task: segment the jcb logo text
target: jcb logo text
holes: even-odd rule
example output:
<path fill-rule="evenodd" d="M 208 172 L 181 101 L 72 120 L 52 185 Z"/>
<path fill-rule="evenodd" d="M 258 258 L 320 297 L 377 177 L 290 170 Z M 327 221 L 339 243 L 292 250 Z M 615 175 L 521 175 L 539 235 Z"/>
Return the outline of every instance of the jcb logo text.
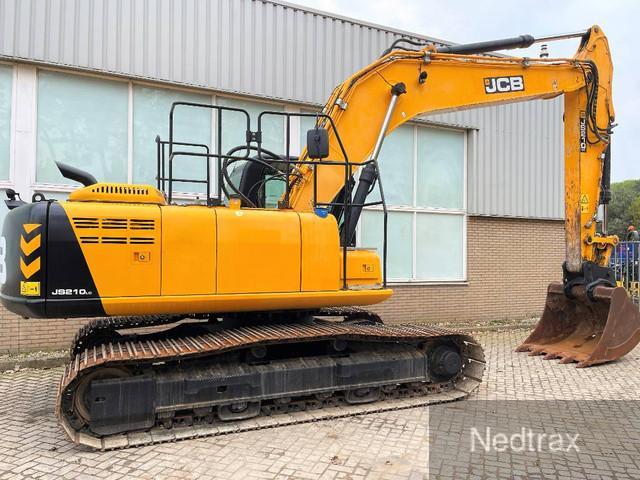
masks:
<path fill-rule="evenodd" d="M 510 76 L 508 77 L 489 77 L 484 79 L 484 83 L 485 93 L 489 94 L 510 92 L 517 91 L 524 91 L 524 81 L 522 76 Z"/>

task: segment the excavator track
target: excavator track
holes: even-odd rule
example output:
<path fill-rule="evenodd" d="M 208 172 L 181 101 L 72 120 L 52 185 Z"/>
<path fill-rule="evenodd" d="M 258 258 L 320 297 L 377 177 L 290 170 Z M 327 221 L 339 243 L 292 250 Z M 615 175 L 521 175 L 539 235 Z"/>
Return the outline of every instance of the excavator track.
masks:
<path fill-rule="evenodd" d="M 146 316 L 122 316 L 99 318 L 92 319 L 79 329 L 74 337 L 70 349 L 70 357 L 72 358 L 84 351 L 85 349 L 100 345 L 106 341 L 113 340 L 115 334 L 118 330 L 150 327 L 171 324 L 187 318 L 183 315 L 148 315 Z"/>
<path fill-rule="evenodd" d="M 304 323 L 250 326 L 197 334 L 172 336 L 167 332 L 95 345 L 75 355 L 64 371 L 59 387 L 56 413 L 63 428 L 73 442 L 97 449 L 111 449 L 260 428 L 444 402 L 465 398 L 479 386 L 485 366 L 482 348 L 473 338 L 457 331 L 424 325 L 381 325 L 373 314 L 368 318 L 360 311 L 322 310 L 322 316 L 344 316 L 343 322 L 318 319 Z M 442 345 L 459 350 L 461 361 L 459 371 L 445 379 L 434 378 L 429 366 L 435 348 Z M 260 385 L 278 385 L 279 381 L 263 383 L 266 378 L 294 378 L 297 371 L 309 383 L 280 391 L 246 391 L 244 382 Z M 296 347 L 312 354 L 261 362 L 261 352 Z M 317 354 L 319 346 L 333 345 L 331 354 Z M 242 394 L 234 393 L 233 378 L 240 379 Z M 337 373 L 338 383 L 325 383 Z M 337 414 L 328 407 L 344 405 Z M 163 387 L 177 385 L 164 396 Z M 87 397 L 93 402 L 89 408 L 85 402 Z M 277 376 L 286 370 L 285 377 Z M 197 397 L 204 392 L 209 396 Z"/>
<path fill-rule="evenodd" d="M 79 329 L 75 335 L 70 348 L 70 357 L 73 358 L 87 349 L 113 340 L 119 330 L 146 328 L 172 324 L 187 319 L 189 315 L 145 315 L 143 316 L 117 316 L 92 319 Z M 345 321 L 354 321 L 358 322 L 367 321 L 375 323 L 383 323 L 378 315 L 368 310 L 358 307 L 344 306 L 346 307 L 325 307 L 314 313 L 319 316 L 338 317 L 344 317 Z"/>

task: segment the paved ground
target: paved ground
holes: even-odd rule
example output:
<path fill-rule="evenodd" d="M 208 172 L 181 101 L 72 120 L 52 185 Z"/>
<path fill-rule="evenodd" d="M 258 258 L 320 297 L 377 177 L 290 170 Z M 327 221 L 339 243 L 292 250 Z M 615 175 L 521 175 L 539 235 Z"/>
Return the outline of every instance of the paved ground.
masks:
<path fill-rule="evenodd" d="M 439 412 L 437 427 L 442 434 L 447 434 L 447 422 L 455 411 L 424 407 L 268 429 L 111 452 L 93 452 L 70 445 L 55 423 L 53 412 L 56 386 L 61 370 L 28 370 L 0 374 L 0 479 L 34 478 L 185 479 L 206 478 L 377 479 L 427 479 L 429 452 L 429 413 Z M 554 420 L 555 424 L 564 422 L 570 431 L 572 422 L 582 424 L 593 415 L 593 400 L 640 400 L 640 349 L 636 350 L 617 363 L 584 370 L 512 352 L 513 348 L 524 336 L 523 330 L 500 333 L 484 333 L 477 336 L 486 350 L 488 364 L 485 381 L 472 401 L 460 402 L 457 408 L 469 412 L 469 405 L 482 405 L 478 400 L 583 400 L 592 402 L 571 402 L 582 414 Z M 521 462 L 513 456 L 505 463 L 487 461 L 479 472 L 464 464 L 455 449 L 439 452 L 448 457 L 432 463 L 431 478 L 536 478 L 640 478 L 640 439 L 635 428 L 619 432 L 605 426 L 611 436 L 601 438 L 600 445 L 606 440 L 609 450 L 577 456 L 575 461 L 556 462 L 552 468 L 541 465 L 539 459 Z M 623 456 L 617 448 L 626 449 Z M 623 412 L 612 416 L 619 419 Z"/>

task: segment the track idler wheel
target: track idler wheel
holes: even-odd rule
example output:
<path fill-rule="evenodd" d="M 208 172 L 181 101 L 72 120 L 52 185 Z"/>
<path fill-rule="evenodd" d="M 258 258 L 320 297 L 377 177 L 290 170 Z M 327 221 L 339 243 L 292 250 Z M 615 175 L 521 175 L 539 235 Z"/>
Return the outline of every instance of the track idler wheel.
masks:
<path fill-rule="evenodd" d="M 217 410 L 218 418 L 222 421 L 232 421 L 248 419 L 256 416 L 260 414 L 261 401 L 250 402 L 246 401 L 244 402 L 240 402 L 224 405 L 220 405 Z"/>
<path fill-rule="evenodd" d="M 533 331 L 528 337 L 515 351 L 522 352 L 528 351 L 532 355 L 544 355 L 545 360 L 559 358 L 561 363 L 577 362 L 577 367 L 586 367 L 615 360 L 632 350 L 640 341 L 640 310 L 633 303 L 623 287 L 596 286 L 590 296 L 583 285 L 573 287 L 571 293 L 573 298 L 566 296 L 562 283 L 551 283 L 549 287 L 543 315 Z"/>
<path fill-rule="evenodd" d="M 75 391 L 73 397 L 73 408 L 76 415 L 84 424 L 91 424 L 91 399 L 89 398 L 91 394 L 91 383 L 95 380 L 104 380 L 130 377 L 130 373 L 124 369 L 116 367 L 110 367 L 102 369 L 98 369 L 82 378 Z"/>
<path fill-rule="evenodd" d="M 365 388 L 358 388 L 345 391 L 345 401 L 350 404 L 358 404 L 369 403 L 374 402 L 379 400 L 380 398 L 381 391 L 379 387 L 369 387 Z"/>
<path fill-rule="evenodd" d="M 443 344 L 435 347 L 429 354 L 429 369 L 431 375 L 439 380 L 447 380 L 458 374 L 462 368 L 462 358 L 457 348 L 451 345 Z"/>

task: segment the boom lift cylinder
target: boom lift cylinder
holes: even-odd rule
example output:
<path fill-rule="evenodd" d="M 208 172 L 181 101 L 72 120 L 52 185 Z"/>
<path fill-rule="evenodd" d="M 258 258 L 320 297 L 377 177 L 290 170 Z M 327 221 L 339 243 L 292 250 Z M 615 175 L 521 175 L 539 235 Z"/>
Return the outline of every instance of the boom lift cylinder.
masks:
<path fill-rule="evenodd" d="M 349 245 L 353 242 L 356 229 L 363 207 L 358 205 L 364 204 L 378 177 L 378 172 L 377 161 L 385 137 L 388 129 L 390 120 L 400 96 L 406 93 L 406 87 L 404 83 L 400 82 L 391 87 L 391 98 L 374 147 L 368 164 L 362 169 L 357 190 L 353 202 L 354 206 L 351 211 L 342 236 L 342 241 Z M 381 186 L 381 195 L 385 195 L 384 194 Z"/>

